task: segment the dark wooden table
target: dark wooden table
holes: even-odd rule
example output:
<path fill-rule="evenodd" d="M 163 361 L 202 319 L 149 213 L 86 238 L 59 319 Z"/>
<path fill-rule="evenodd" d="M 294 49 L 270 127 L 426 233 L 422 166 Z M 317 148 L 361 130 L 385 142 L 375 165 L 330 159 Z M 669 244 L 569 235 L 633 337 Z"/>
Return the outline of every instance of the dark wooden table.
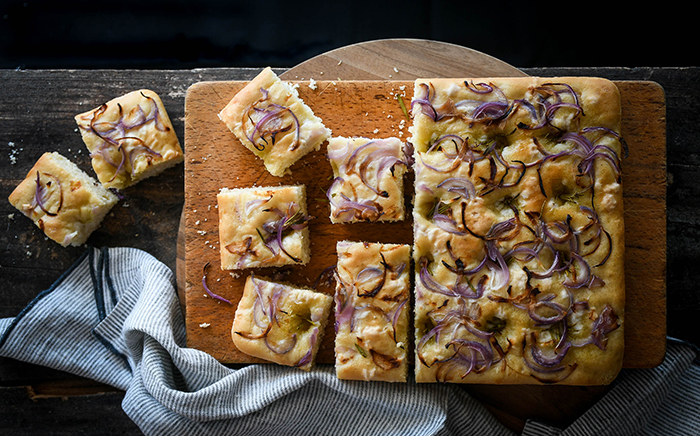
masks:
<path fill-rule="evenodd" d="M 43 152 L 55 150 L 64 154 L 90 173 L 89 157 L 74 123 L 73 116 L 133 89 L 144 87 L 152 89 L 162 97 L 180 139 L 184 142 L 184 101 L 187 88 L 195 82 L 210 80 L 250 80 L 260 69 L 223 68 L 187 70 L 108 70 L 50 70 L 32 71 L 0 70 L 0 196 L 6 198 Z M 700 274 L 700 186 L 695 176 L 700 174 L 700 67 L 626 68 L 605 67 L 601 68 L 540 68 L 522 69 L 529 75 L 553 76 L 560 75 L 600 76 L 614 80 L 648 80 L 657 82 L 665 89 L 667 101 L 667 330 L 669 335 L 700 345 L 700 330 L 692 322 L 700 316 L 700 294 L 697 290 Z M 120 405 L 124 393 L 107 386 L 61 372 L 0 357 L 0 434 L 138 434 L 139 430 L 122 411 Z M 184 196 L 183 166 L 181 165 L 125 191 L 126 197 L 88 242 L 96 246 L 130 246 L 145 250 L 175 270 L 177 254 L 177 237 Z M 79 257 L 85 248 L 63 248 L 48 239 L 4 199 L 0 204 L 0 283 L 0 317 L 13 317 L 35 296 L 48 286 Z M 579 401 L 568 404 L 550 404 L 537 397 L 545 391 L 529 390 L 535 397 L 509 398 L 506 386 L 498 398 L 478 390 L 466 388 L 508 426 L 517 431 L 527 418 L 541 418 L 563 427 L 570 423 L 604 393 L 604 389 L 576 388 Z"/>

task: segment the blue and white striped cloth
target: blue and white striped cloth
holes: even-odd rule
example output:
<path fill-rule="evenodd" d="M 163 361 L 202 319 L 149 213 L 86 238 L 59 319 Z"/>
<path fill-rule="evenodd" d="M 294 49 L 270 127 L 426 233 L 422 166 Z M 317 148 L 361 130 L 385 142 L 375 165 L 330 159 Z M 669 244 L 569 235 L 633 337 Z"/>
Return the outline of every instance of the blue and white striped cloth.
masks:
<path fill-rule="evenodd" d="M 323 435 L 332 429 L 332 435 L 514 435 L 484 408 L 455 385 L 400 384 L 352 382 L 337 380 L 332 367 L 321 365 L 308 373 L 291 368 L 269 365 L 252 365 L 239 369 L 230 369 L 203 352 L 185 347 L 185 329 L 172 271 L 144 251 L 128 248 L 90 249 L 51 287 L 43 291 L 15 318 L 0 319 L 0 355 L 73 373 L 125 390 L 123 409 L 146 435 L 268 435 L 272 434 Z M 700 367 L 695 347 L 669 339 L 666 359 L 659 368 L 640 370 L 623 370 L 608 394 L 568 428 L 559 429 L 537 421 L 528 421 L 522 435 L 700 435 Z"/>

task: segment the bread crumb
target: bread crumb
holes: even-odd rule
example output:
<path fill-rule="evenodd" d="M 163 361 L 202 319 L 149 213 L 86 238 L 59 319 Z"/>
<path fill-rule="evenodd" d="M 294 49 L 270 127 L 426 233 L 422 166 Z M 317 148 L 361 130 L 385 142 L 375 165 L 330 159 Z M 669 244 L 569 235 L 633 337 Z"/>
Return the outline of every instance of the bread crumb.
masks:
<path fill-rule="evenodd" d="M 373 133 L 376 134 L 379 132 L 379 129 L 374 129 Z"/>
<path fill-rule="evenodd" d="M 313 90 L 316 90 L 317 88 L 316 81 L 312 78 L 310 78 L 309 81 L 309 88 Z"/>
<path fill-rule="evenodd" d="M 206 328 L 210 327 L 210 324 L 208 323 L 202 323 L 198 326 L 201 328 Z"/>
<path fill-rule="evenodd" d="M 14 165 L 17 161 L 17 157 L 19 150 L 18 150 L 14 148 L 15 146 L 14 142 L 9 141 L 11 142 L 8 142 L 8 146 L 12 148 L 10 151 L 9 155 L 10 163 Z"/>

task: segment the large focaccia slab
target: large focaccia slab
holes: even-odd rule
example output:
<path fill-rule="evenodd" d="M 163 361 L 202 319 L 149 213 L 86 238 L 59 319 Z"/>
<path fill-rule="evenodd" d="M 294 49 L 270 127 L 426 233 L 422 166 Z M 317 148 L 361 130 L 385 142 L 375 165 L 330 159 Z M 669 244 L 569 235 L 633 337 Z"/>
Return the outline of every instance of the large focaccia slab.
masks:
<path fill-rule="evenodd" d="M 594 385 L 610 384 L 622 367 L 624 311 L 624 233 L 620 159 L 627 148 L 620 135 L 621 109 L 619 91 L 611 81 L 595 78 L 478 78 L 466 80 L 446 79 L 416 80 L 412 105 L 411 142 L 414 148 L 415 195 L 414 220 L 416 375 L 417 382 L 498 383 L 502 384 L 547 383 Z"/>

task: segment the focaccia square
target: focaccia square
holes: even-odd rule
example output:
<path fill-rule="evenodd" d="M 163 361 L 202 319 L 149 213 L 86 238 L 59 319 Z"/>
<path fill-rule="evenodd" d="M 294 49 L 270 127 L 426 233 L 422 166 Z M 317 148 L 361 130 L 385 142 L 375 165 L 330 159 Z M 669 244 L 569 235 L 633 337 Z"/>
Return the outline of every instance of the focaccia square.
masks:
<path fill-rule="evenodd" d="M 296 88 L 281 79 L 268 67 L 241 89 L 221 111 L 218 116 L 235 135 L 241 143 L 263 161 L 265 167 L 270 174 L 280 177 L 291 172 L 289 168 L 309 152 L 320 149 L 321 144 L 331 135 L 331 130 L 324 126 L 322 121 L 300 97 Z"/>
<path fill-rule="evenodd" d="M 76 246 L 84 244 L 94 230 L 98 228 L 105 216 L 118 201 L 117 196 L 105 188 L 97 181 L 84 172 L 73 162 L 56 152 L 46 152 L 35 164 L 24 179 L 9 196 L 10 203 L 30 219 L 51 239 L 63 246 L 71 245 Z"/>
<path fill-rule="evenodd" d="M 232 338 L 235 345 L 243 353 L 282 365 L 297 367 L 309 371 L 314 363 L 331 309 L 333 298 L 328 295 L 305 288 L 274 282 L 264 278 L 258 278 L 251 274 L 246 281 L 243 294 L 236 311 L 232 329 Z"/>
<path fill-rule="evenodd" d="M 394 137 L 379 139 L 373 139 L 361 137 L 333 137 L 328 141 L 327 154 L 334 173 L 334 179 L 327 193 L 331 208 L 330 217 L 332 223 L 339 223 L 393 221 L 403 220 L 405 214 L 403 185 L 403 176 L 408 165 L 404 151 L 404 142 Z"/>
<path fill-rule="evenodd" d="M 337 243 L 338 258 L 336 280 L 335 309 L 335 362 L 336 374 L 339 379 L 396 382 L 406 382 L 408 366 L 407 352 L 409 348 L 410 278 L 411 245 L 341 241 Z"/>
<path fill-rule="evenodd" d="M 141 89 L 118 97 L 92 110 L 75 116 L 83 140 L 90 152 L 93 168 L 100 182 L 107 188 L 123 189 L 149 177 L 154 176 L 184 160 L 184 155 L 178 139 L 161 99 L 155 92 L 145 89 Z"/>
<path fill-rule="evenodd" d="M 415 309 L 416 354 L 415 369 L 417 382 L 496 383 L 500 384 L 553 383 L 576 385 L 602 385 L 610 383 L 621 369 L 624 346 L 624 226 L 620 163 L 627 146 L 620 134 L 621 110 L 619 91 L 611 81 L 595 78 L 532 78 L 517 78 L 416 80 L 412 107 L 412 143 L 415 149 L 414 257 L 416 270 Z"/>
<path fill-rule="evenodd" d="M 217 196 L 219 219 L 219 227 L 221 266 L 223 270 L 229 270 L 290 265 L 298 264 L 303 265 L 309 261 L 310 255 L 308 222 L 311 218 L 307 213 L 305 185 L 292 186 L 264 187 L 230 189 L 222 188 Z"/>

